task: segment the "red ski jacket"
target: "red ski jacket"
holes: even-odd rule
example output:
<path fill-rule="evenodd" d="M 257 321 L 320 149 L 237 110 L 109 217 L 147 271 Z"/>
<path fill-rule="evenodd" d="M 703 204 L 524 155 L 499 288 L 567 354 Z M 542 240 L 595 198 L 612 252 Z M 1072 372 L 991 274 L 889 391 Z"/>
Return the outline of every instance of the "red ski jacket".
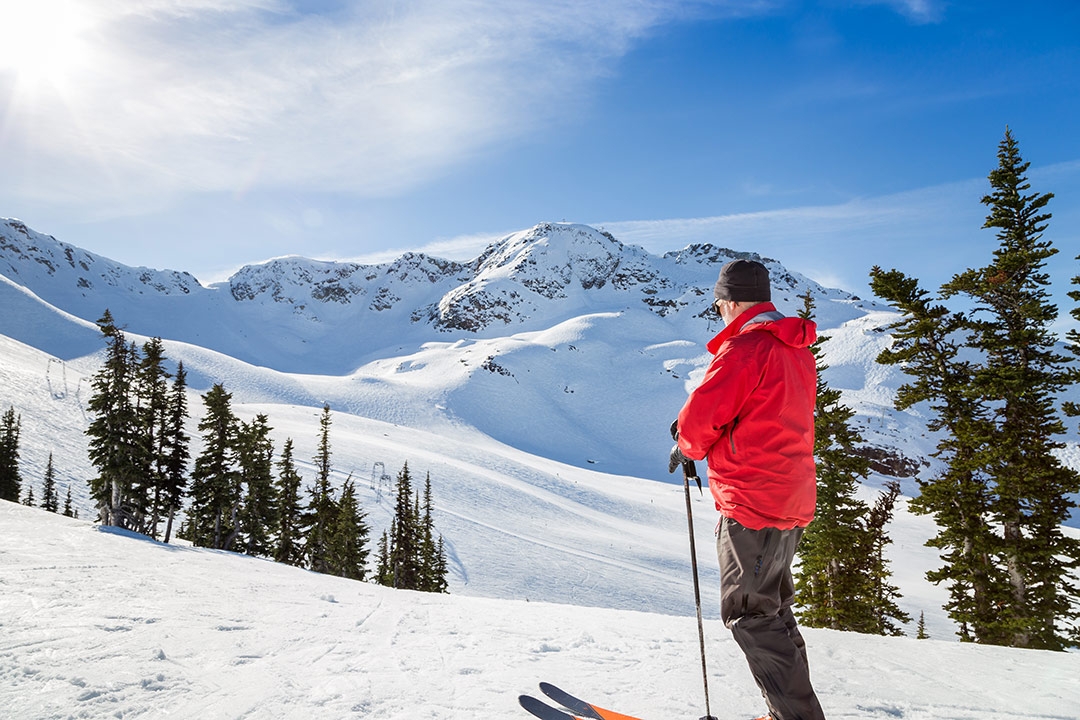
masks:
<path fill-rule="evenodd" d="M 808 347 L 816 338 L 816 325 L 811 321 L 779 315 L 772 303 L 761 303 L 745 311 L 706 345 L 714 356 L 700 385 L 692 391 L 678 416 L 679 447 L 688 458 L 708 460 L 708 481 L 719 513 L 751 529 L 804 527 L 812 521 L 816 500 L 816 469 L 813 455 L 815 402 L 817 386 L 816 362 Z"/>

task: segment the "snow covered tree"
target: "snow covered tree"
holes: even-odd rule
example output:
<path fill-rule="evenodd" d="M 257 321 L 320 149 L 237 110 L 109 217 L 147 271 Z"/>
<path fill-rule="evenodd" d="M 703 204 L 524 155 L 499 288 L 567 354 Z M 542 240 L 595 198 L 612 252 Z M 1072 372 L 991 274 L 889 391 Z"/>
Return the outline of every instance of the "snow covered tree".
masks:
<path fill-rule="evenodd" d="M 237 447 L 237 462 L 244 494 L 243 502 L 239 515 L 239 531 L 244 553 L 251 555 L 270 556 L 272 549 L 272 534 L 275 522 L 276 498 L 273 474 L 273 446 L 269 436 L 270 428 L 266 414 L 259 414 L 249 423 L 240 422 Z"/>
<path fill-rule="evenodd" d="M 301 508 L 299 495 L 302 479 L 296 469 L 293 457 L 294 445 L 292 438 L 288 438 L 285 442 L 278 463 L 278 475 L 276 485 L 276 493 L 278 500 L 276 505 L 275 542 L 273 557 L 278 562 L 299 566 L 303 564 L 303 548 L 301 542 Z"/>
<path fill-rule="evenodd" d="M 203 450 L 196 458 L 191 478 L 191 504 L 183 536 L 199 546 L 222 549 L 228 549 L 237 531 L 237 515 L 240 505 L 240 475 L 236 465 L 236 451 L 238 422 L 231 408 L 231 394 L 218 382 L 203 397 L 206 414 L 197 428 L 203 433 Z"/>
<path fill-rule="evenodd" d="M 19 467 L 19 441 L 21 426 L 21 416 L 16 413 L 13 405 L 4 413 L 0 423 L 0 499 L 19 503 L 22 482 Z"/>
<path fill-rule="evenodd" d="M 46 511 L 57 513 L 59 509 L 59 501 L 58 492 L 56 487 L 53 455 L 51 452 L 48 458 L 47 465 L 43 481 L 43 496 L 41 506 Z"/>

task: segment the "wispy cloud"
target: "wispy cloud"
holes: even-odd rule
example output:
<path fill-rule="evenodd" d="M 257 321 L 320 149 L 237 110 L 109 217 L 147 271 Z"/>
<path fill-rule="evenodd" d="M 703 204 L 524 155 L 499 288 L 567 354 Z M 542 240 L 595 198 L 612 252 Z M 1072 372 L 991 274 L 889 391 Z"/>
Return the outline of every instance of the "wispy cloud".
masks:
<path fill-rule="evenodd" d="M 855 0 L 858 5 L 887 5 L 911 21 L 920 24 L 936 23 L 943 19 L 945 10 L 945 0 Z"/>
<path fill-rule="evenodd" d="M 656 0 L 585 2 L 562 0 L 546 2 L 487 0 L 356 3 L 316 15 L 283 0 L 82 0 L 81 56 L 73 59 L 62 84 L 29 88 L 0 70 L 0 150 L 7 166 L 0 180 L 0 193 L 43 201 L 78 200 L 114 211 L 193 191 L 245 193 L 253 188 L 297 187 L 378 195 L 391 194 L 424 181 L 476 153 L 550 123 L 567 121 L 587 102 L 588 89 L 640 38 L 662 24 L 692 12 L 729 13 L 756 11 L 769 3 L 711 3 Z"/>

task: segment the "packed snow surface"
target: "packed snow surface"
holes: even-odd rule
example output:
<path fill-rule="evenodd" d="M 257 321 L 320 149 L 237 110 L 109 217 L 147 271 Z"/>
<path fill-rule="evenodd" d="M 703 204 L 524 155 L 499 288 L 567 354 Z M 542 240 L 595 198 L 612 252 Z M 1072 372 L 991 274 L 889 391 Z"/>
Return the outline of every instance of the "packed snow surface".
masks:
<path fill-rule="evenodd" d="M 0 501 L 0 714 L 12 718 L 373 718 L 391 720 L 529 717 L 516 704 L 519 693 L 537 694 L 537 681 L 547 680 L 597 704 L 650 719 L 697 718 L 705 714 L 695 620 L 690 617 L 539 602 L 406 592 L 327 576 L 240 555 L 162 543 Z M 1080 655 L 968 645 L 947 639 L 888 638 L 806 629 L 814 682 L 828 718 L 932 720 L 1038 720 L 1080 718 Z M 754 718 L 764 707 L 735 642 L 718 620 L 705 621 L 711 708 L 719 718 Z M 558 571 L 537 566 L 538 575 Z"/>

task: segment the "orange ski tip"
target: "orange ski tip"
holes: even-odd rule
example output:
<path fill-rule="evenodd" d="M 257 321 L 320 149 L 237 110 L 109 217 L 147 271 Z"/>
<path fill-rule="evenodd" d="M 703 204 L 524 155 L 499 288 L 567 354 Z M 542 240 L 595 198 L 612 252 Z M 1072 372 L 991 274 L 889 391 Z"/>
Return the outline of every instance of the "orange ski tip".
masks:
<path fill-rule="evenodd" d="M 594 705 L 593 708 L 599 716 L 600 715 L 604 720 L 639 720 L 638 718 L 601 708 Z"/>

